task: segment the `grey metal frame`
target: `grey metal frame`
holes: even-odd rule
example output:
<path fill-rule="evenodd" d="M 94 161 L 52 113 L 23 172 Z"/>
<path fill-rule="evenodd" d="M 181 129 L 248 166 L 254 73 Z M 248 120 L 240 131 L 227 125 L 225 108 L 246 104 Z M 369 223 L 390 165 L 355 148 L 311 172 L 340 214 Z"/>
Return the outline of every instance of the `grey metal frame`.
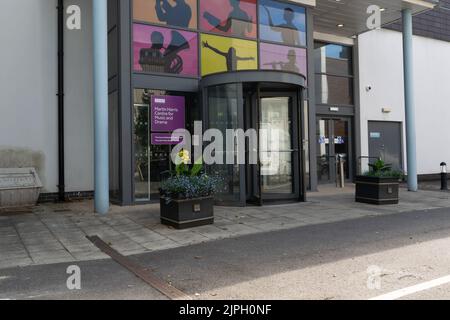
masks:
<path fill-rule="evenodd" d="M 308 111 L 309 133 L 309 137 L 303 142 L 308 144 L 309 148 L 309 166 L 310 164 L 309 173 L 309 189 L 312 191 L 317 191 L 318 182 L 316 157 L 317 153 L 316 146 L 316 119 L 317 109 L 315 97 L 315 83 L 314 79 L 315 75 L 314 46 L 314 17 L 311 10 L 307 8 L 307 25 L 308 57 L 308 79 L 309 79 L 307 91 L 308 91 L 307 97 L 309 113 Z"/>

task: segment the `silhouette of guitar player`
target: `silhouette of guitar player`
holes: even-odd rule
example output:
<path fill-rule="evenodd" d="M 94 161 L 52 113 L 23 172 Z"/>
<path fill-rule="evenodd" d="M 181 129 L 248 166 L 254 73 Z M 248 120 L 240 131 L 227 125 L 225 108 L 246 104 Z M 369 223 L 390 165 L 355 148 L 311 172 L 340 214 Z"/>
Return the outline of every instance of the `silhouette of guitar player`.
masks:
<path fill-rule="evenodd" d="M 283 16 L 285 23 L 277 25 L 273 22 L 272 16 L 269 10 L 266 6 L 263 6 L 267 13 L 269 20 L 269 24 L 271 28 L 274 32 L 281 33 L 283 43 L 287 44 L 298 45 L 302 45 L 299 36 L 299 30 L 293 22 L 295 18 L 295 13 L 293 9 L 289 8 L 285 8 Z"/>
<path fill-rule="evenodd" d="M 174 26 L 188 28 L 192 17 L 192 10 L 185 0 L 174 0 L 175 4 L 173 7 L 167 0 L 156 0 L 156 13 L 159 20 L 169 25 Z"/>
<path fill-rule="evenodd" d="M 224 24 L 222 24 L 220 19 L 208 12 L 205 12 L 203 16 L 208 22 L 212 26 L 220 31 L 227 33 L 231 30 L 232 33 L 236 35 L 241 37 L 245 37 L 247 33 L 252 32 L 253 27 L 253 23 L 252 19 L 245 11 L 240 8 L 241 0 L 229 0 L 232 10 L 229 14 Z"/>
<path fill-rule="evenodd" d="M 206 41 L 202 43 L 203 47 L 211 50 L 217 54 L 222 56 L 226 58 L 227 71 L 229 72 L 238 70 L 238 61 L 246 61 L 255 60 L 255 58 L 253 57 L 241 57 L 237 56 L 236 48 L 232 47 L 227 51 L 229 52 L 224 52 L 212 46 Z"/>

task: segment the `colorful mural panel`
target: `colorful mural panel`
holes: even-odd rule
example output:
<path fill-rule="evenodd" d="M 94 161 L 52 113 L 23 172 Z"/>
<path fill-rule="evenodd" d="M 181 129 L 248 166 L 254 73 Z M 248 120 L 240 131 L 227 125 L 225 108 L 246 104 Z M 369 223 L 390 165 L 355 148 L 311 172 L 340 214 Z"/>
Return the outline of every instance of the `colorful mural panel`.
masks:
<path fill-rule="evenodd" d="M 198 41 L 196 33 L 177 30 L 140 24 L 134 24 L 133 30 L 134 60 L 134 71 L 154 73 L 166 73 L 190 76 L 198 76 Z"/>
<path fill-rule="evenodd" d="M 206 75 L 214 73 L 225 72 L 229 72 L 241 70 L 255 70 L 258 68 L 257 45 L 256 41 L 251 41 L 203 34 L 201 35 L 202 69 L 202 75 Z"/>

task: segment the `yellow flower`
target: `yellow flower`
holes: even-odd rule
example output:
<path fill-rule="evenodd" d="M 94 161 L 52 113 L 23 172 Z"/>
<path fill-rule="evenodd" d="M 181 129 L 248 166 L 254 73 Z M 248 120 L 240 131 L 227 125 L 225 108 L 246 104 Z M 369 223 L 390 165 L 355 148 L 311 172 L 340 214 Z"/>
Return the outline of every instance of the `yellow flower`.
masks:
<path fill-rule="evenodd" d="M 189 164 L 190 160 L 190 156 L 188 151 L 183 149 L 183 150 L 180 151 L 179 156 L 182 162 L 182 163 L 187 164 Z"/>

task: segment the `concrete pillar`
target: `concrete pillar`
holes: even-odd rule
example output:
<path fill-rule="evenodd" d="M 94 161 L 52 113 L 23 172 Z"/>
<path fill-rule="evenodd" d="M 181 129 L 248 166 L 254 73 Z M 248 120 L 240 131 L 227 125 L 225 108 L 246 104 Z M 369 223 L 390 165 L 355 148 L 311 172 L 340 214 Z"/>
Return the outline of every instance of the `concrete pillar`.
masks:
<path fill-rule="evenodd" d="M 403 46 L 404 68 L 404 93 L 405 97 L 406 135 L 407 161 L 408 190 L 414 192 L 418 190 L 417 165 L 416 142 L 415 104 L 414 99 L 413 53 L 413 36 L 412 13 L 411 9 L 405 9 L 402 11 L 403 29 Z"/>
<path fill-rule="evenodd" d="M 109 210 L 109 152 L 108 119 L 108 56 L 107 33 L 107 0 L 93 0 L 93 50 L 94 62 L 93 66 L 94 70 L 94 150 L 95 200 L 95 211 L 100 214 L 106 214 Z"/>

